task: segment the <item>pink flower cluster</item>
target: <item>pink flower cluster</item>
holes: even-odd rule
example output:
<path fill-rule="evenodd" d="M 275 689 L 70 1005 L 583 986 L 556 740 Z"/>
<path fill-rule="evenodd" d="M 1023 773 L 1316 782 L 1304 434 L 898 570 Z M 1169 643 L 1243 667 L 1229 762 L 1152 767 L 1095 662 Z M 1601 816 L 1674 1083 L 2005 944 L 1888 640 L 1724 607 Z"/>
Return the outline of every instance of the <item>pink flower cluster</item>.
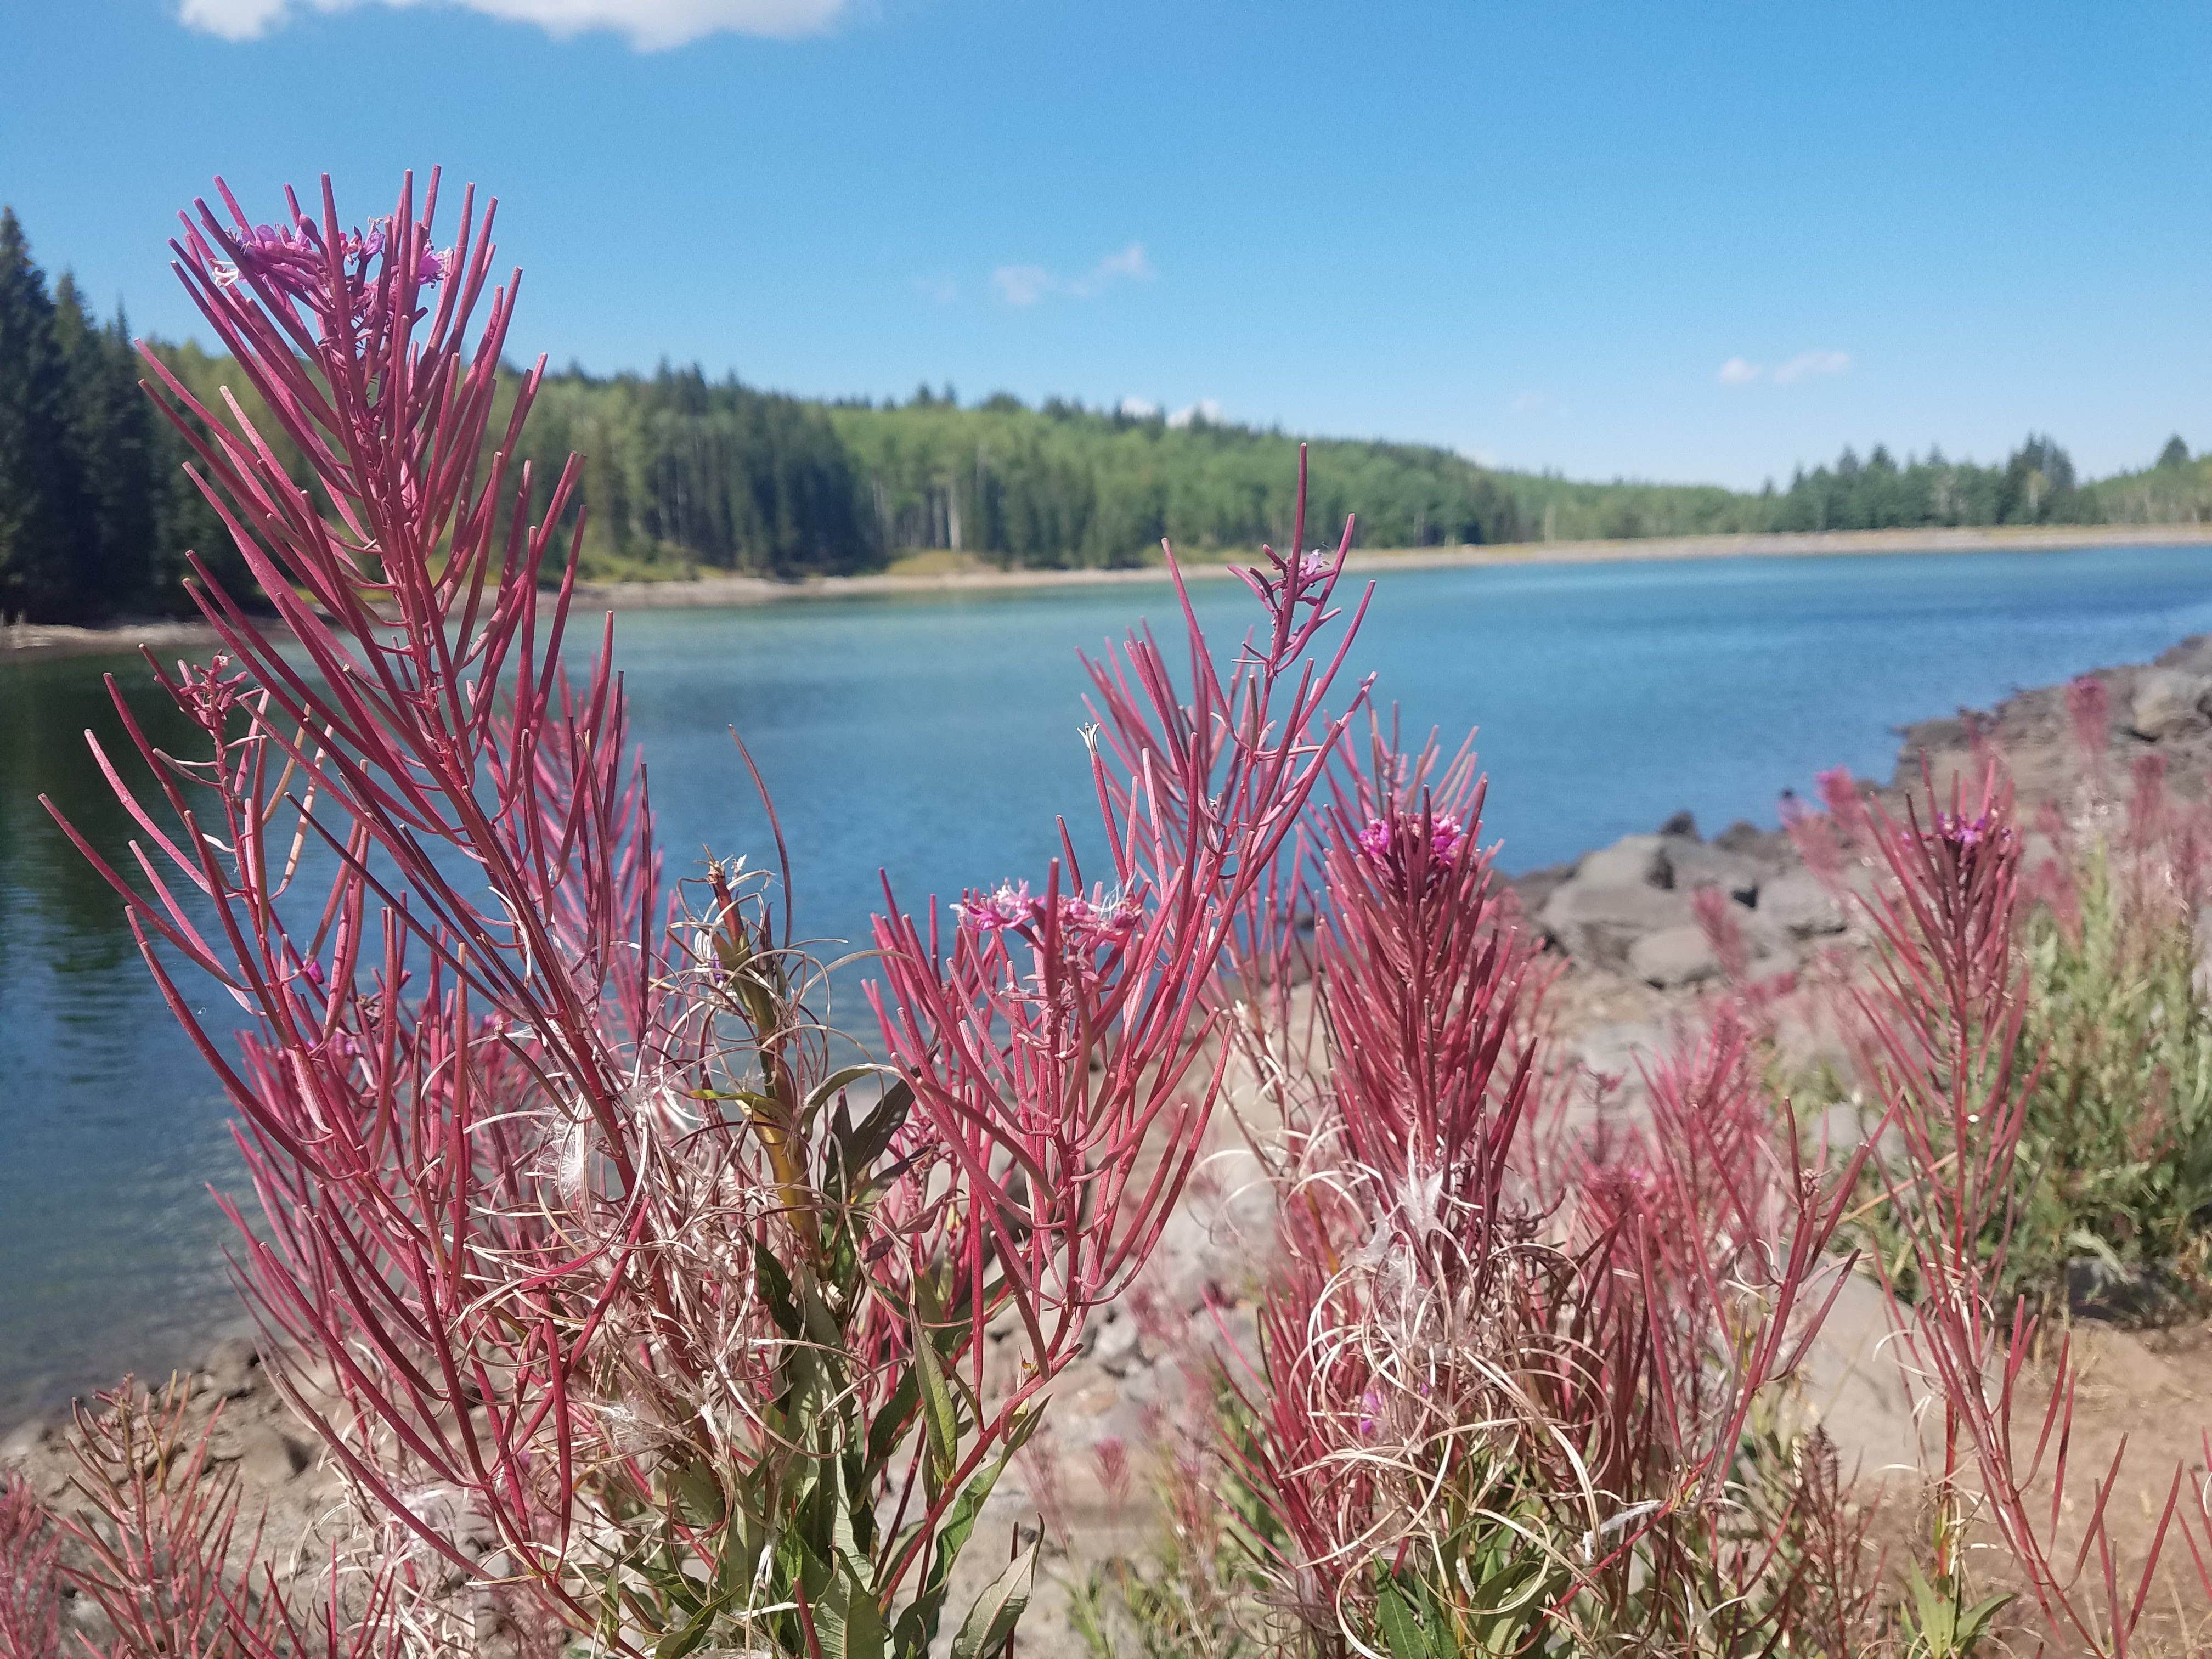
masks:
<path fill-rule="evenodd" d="M 234 283 L 245 271 L 258 275 L 274 287 L 306 297 L 323 288 L 326 268 L 323 238 L 314 224 L 303 215 L 289 229 L 263 223 L 234 232 L 239 262 L 216 265 L 218 280 Z M 337 238 L 337 250 L 341 258 L 362 266 L 383 254 L 387 245 L 390 215 L 374 219 L 366 231 L 357 228 Z M 418 261 L 415 280 L 424 286 L 437 283 L 451 273 L 456 261 L 456 249 L 441 252 L 425 247 Z"/>
<path fill-rule="evenodd" d="M 1409 851 L 1419 847 L 1424 826 L 1423 819 L 1414 814 L 1372 818 L 1354 839 L 1360 852 L 1376 866 L 1395 870 Z M 1431 870 L 1440 872 L 1451 866 L 1466 831 L 1458 817 L 1449 813 L 1437 813 L 1426 820 Z"/>
<path fill-rule="evenodd" d="M 1079 948 L 1122 945 L 1133 935 L 1143 917 L 1143 902 L 1132 893 L 1109 893 L 1101 885 L 1087 896 L 1079 893 L 1061 896 L 1057 905 L 1061 936 Z M 1014 932 L 1036 943 L 1036 930 L 1048 915 L 1048 900 L 1032 893 L 1027 883 L 1005 883 L 988 892 L 967 894 L 952 907 L 959 924 L 977 933 Z"/>

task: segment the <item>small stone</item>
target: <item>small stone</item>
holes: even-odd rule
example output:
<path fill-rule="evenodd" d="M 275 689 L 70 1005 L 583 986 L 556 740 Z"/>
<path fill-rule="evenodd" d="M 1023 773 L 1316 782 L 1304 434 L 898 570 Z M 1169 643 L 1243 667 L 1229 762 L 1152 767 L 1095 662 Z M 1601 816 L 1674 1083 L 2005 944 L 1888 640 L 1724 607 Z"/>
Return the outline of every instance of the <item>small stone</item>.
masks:
<path fill-rule="evenodd" d="M 1686 810 L 1674 814 L 1661 825 L 1659 834 L 1663 836 L 1680 837 L 1696 842 L 1700 838 L 1693 813 Z"/>
<path fill-rule="evenodd" d="M 1867 1143 L 1881 1118 L 1881 1113 L 1856 1100 L 1838 1101 L 1814 1118 L 1800 1120 L 1798 1130 L 1805 1157 L 1809 1160 L 1820 1157 L 1824 1149 L 1829 1167 L 1845 1166 L 1861 1146 Z M 1893 1124 L 1883 1128 L 1870 1156 L 1873 1164 L 1897 1167 L 1905 1155 L 1902 1133 Z"/>
<path fill-rule="evenodd" d="M 1765 832 L 1747 820 L 1739 819 L 1731 823 L 1712 840 L 1711 845 L 1725 852 L 1745 854 L 1754 851 L 1762 846 L 1765 839 Z"/>
<path fill-rule="evenodd" d="M 2140 1319 L 2170 1311 L 2178 1299 L 2153 1270 L 2111 1261 L 2093 1255 L 2069 1257 L 2065 1265 L 2065 1281 L 2069 1310 L 2072 1313 L 2123 1320 Z"/>
<path fill-rule="evenodd" d="M 19 1464 L 27 1462 L 42 1448 L 51 1443 L 54 1436 L 52 1426 L 41 1419 L 33 1419 L 16 1426 L 0 1440 L 0 1464 Z"/>
<path fill-rule="evenodd" d="M 305 1468 L 309 1460 L 307 1450 L 268 1424 L 255 1424 L 218 1435 L 209 1449 L 212 1460 L 235 1462 L 244 1484 L 258 1490 L 285 1486 Z"/>
<path fill-rule="evenodd" d="M 259 1382 L 260 1355 L 252 1340 L 235 1335 L 218 1341 L 210 1350 L 202 1368 L 212 1390 L 227 1399 L 238 1398 L 253 1392 Z"/>
<path fill-rule="evenodd" d="M 1137 1321 L 1117 1308 L 1108 1308 L 1092 1327 L 1088 1357 L 1110 1376 L 1122 1377 L 1143 1363 L 1141 1333 Z"/>

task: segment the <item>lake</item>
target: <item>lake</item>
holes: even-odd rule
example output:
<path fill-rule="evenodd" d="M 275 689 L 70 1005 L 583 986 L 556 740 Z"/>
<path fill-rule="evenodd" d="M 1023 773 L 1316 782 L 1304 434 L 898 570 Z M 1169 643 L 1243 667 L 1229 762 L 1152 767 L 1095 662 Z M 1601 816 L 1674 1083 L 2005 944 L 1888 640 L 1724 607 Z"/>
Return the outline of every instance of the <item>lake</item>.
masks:
<path fill-rule="evenodd" d="M 2142 659 L 2212 625 L 2212 549 L 2197 545 L 2003 554 L 1867 556 L 1409 571 L 1384 575 L 1353 663 L 1417 729 L 1477 726 L 1492 789 L 1486 831 L 1514 871 L 1555 862 L 1689 808 L 1709 831 L 1740 817 L 1771 825 L 1778 792 L 1834 763 L 1887 777 L 1899 726 L 2102 665 Z M 1170 591 L 1150 585 L 623 613 L 617 634 L 672 877 L 707 849 L 773 860 L 763 817 L 727 732 L 738 726 L 770 784 L 792 847 L 801 927 L 823 936 L 859 937 L 887 868 L 904 905 L 1006 877 L 1042 878 L 1060 811 L 1079 823 L 1090 810 L 1076 657 L 1140 614 L 1176 626 Z M 223 1269 L 224 1227 L 206 1190 L 232 1182 L 234 1163 L 216 1091 L 150 988 L 115 902 L 49 823 L 35 798 L 48 793 L 115 858 L 126 829 L 85 756 L 81 732 L 116 729 L 100 678 L 111 672 L 161 734 L 149 679 L 132 657 L 0 659 L 0 1426 L 135 1369 L 159 1372 L 193 1358 L 212 1334 L 242 1324 Z M 1253 603 L 1237 585 L 1199 586 L 1199 611 L 1218 638 L 1243 629 Z"/>

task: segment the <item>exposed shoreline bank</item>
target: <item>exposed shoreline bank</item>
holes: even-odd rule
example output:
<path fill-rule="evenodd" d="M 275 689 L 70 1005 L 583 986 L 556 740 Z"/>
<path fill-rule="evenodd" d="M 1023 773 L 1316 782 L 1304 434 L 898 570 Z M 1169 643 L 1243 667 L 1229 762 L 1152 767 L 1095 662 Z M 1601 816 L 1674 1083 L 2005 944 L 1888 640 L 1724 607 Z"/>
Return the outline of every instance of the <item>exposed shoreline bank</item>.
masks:
<path fill-rule="evenodd" d="M 2085 526 L 1735 534 L 1355 551 L 1346 570 L 1364 576 L 1399 570 L 1778 557 L 2041 551 L 2123 546 L 2212 545 L 2212 524 L 2163 526 Z M 1164 565 L 1115 569 L 960 569 L 939 573 L 889 572 L 783 581 L 736 574 L 579 584 L 576 600 L 587 611 L 726 607 L 802 601 L 1151 584 L 1166 579 Z M 135 649 L 194 649 L 213 645 L 217 636 L 204 623 L 156 620 L 90 627 L 53 625 L 0 626 L 0 662 Z M 1184 575 L 1194 580 L 1225 577 L 1236 568 L 1227 556 L 1202 555 L 1184 562 Z"/>

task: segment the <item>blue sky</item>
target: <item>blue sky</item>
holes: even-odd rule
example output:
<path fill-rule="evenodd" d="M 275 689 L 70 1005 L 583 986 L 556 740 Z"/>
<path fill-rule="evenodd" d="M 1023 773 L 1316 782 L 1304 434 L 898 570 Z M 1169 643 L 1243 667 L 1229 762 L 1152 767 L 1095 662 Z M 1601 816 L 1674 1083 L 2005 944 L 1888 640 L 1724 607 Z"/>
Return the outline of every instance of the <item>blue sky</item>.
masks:
<path fill-rule="evenodd" d="M 1507 465 L 1745 484 L 1874 441 L 1986 458 L 2047 427 L 2091 473 L 2145 463 L 2172 430 L 2212 447 L 2212 9 L 2198 5 L 1584 3 L 1221 4 L 1170 0 L 15 0 L 0 8 L 0 193 L 24 218 L 40 258 L 165 335 L 192 325 L 162 263 L 168 216 L 219 172 L 257 209 L 326 169 L 358 217 L 387 206 L 400 168 L 436 162 L 501 196 L 502 252 L 528 270 L 515 343 L 601 371 L 673 359 L 807 394 L 908 393 L 917 380 L 1111 404 L 1126 398 L 1316 432 L 1435 441 Z"/>

